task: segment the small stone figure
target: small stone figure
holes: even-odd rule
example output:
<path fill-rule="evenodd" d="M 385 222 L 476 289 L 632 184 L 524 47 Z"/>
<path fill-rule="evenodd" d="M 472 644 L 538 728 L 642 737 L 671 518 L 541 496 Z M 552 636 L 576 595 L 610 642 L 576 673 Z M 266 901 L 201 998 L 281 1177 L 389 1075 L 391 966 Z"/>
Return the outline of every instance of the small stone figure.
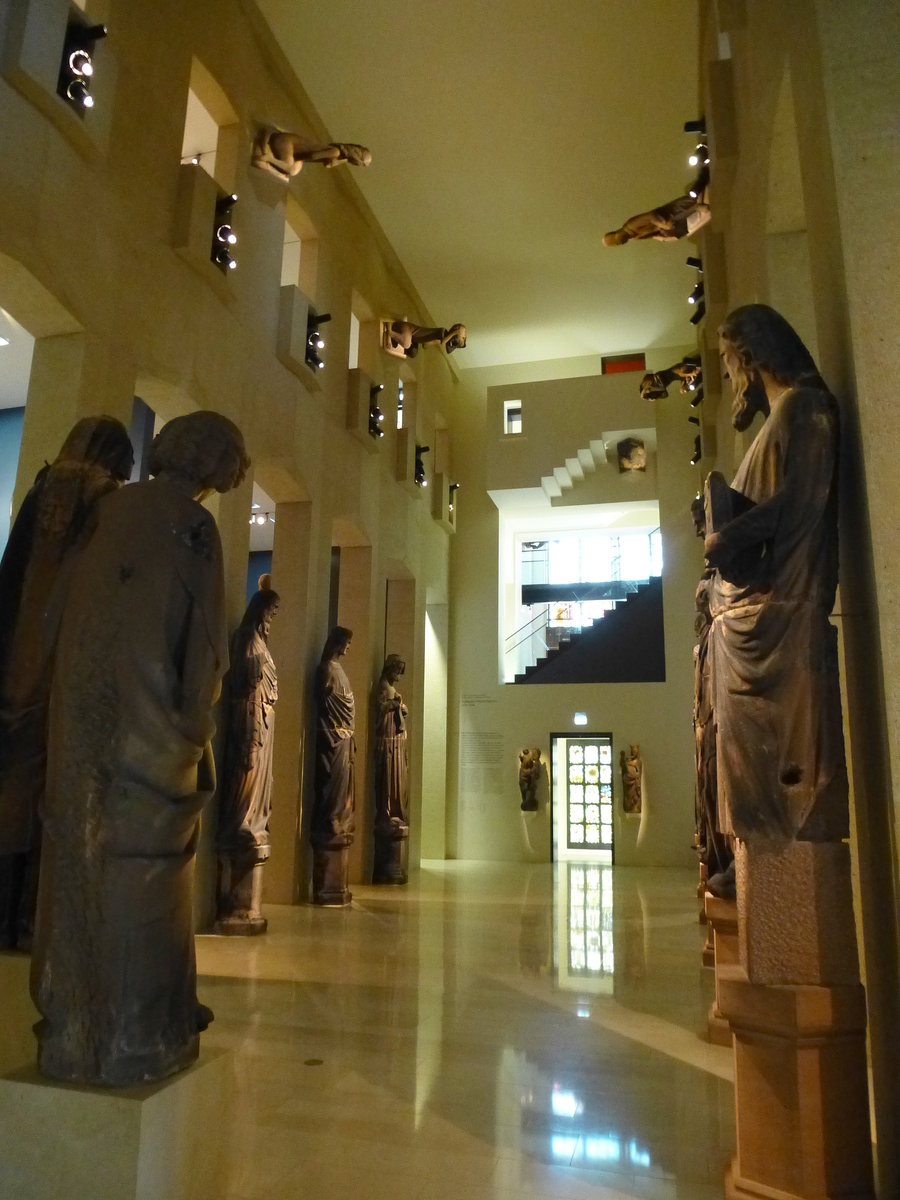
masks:
<path fill-rule="evenodd" d="M 441 345 L 449 356 L 454 350 L 466 347 L 466 326 L 457 323 L 448 329 L 437 327 L 428 328 L 419 326 L 406 321 L 382 321 L 382 345 L 384 350 L 397 357 L 414 358 L 420 346 Z"/>
<path fill-rule="evenodd" d="M 46 770 L 46 733 L 56 613 L 48 613 L 48 601 L 61 571 L 79 546 L 90 536 L 94 503 L 103 495 L 116 489 L 130 474 L 133 463 L 132 447 L 125 427 L 112 417 L 86 417 L 75 424 L 54 462 L 41 468 L 14 522 L 0 566 L 0 947 L 30 949 L 34 925 L 41 837 L 38 811 L 43 799 Z"/>
<path fill-rule="evenodd" d="M 313 848 L 313 898 L 315 903 L 330 906 L 347 906 L 353 899 L 348 887 L 349 847 L 352 843 L 355 830 L 355 779 L 354 696 L 339 659 L 348 652 L 353 631 L 336 625 L 326 641 L 315 678 L 315 694 L 317 711 L 315 796 L 310 835 Z"/>
<path fill-rule="evenodd" d="M 700 363 L 696 360 L 686 358 L 666 369 L 644 375 L 639 386 L 642 400 L 659 401 L 668 395 L 668 389 L 676 380 L 680 380 L 680 393 L 687 396 L 697 384 L 702 373 Z"/>
<path fill-rule="evenodd" d="M 44 837 L 32 969 L 32 997 L 43 1018 L 37 1026 L 40 1072 L 53 1078 L 111 1087 L 157 1081 L 189 1065 L 198 1056 L 199 1034 L 213 1016 L 197 999 L 191 884 L 201 811 L 216 786 L 211 749 L 213 707 L 227 662 L 222 554 L 214 518 L 197 502 L 213 490 L 225 492 L 238 485 L 249 464 L 240 430 L 219 413 L 200 411 L 169 421 L 154 440 L 148 463 L 153 478 L 105 496 L 96 504 L 96 526 L 88 545 L 75 557 L 67 584 L 50 697 L 46 794 L 42 810 Z"/>
<path fill-rule="evenodd" d="M 351 165 L 368 167 L 373 159 L 371 153 L 364 145 L 334 142 L 323 144 L 299 134 L 280 131 L 269 127 L 262 127 L 258 132 L 253 144 L 251 164 L 285 181 L 298 174 L 305 163 L 320 163 L 327 168 L 332 168 L 345 162 Z"/>
<path fill-rule="evenodd" d="M 215 932 L 231 935 L 251 935 L 266 932 L 267 922 L 260 912 L 262 869 L 270 854 L 269 815 L 271 806 L 274 709 L 277 698 L 277 672 L 267 644 L 271 622 L 279 607 L 279 595 L 270 588 L 255 593 L 233 638 L 227 687 L 229 703 L 219 817 L 218 850 L 220 865 L 218 908 Z"/>
<path fill-rule="evenodd" d="M 518 778 L 522 811 L 538 811 L 538 806 L 537 790 L 542 770 L 541 753 L 540 749 L 536 747 L 530 749 L 526 747 L 519 753 L 519 767 Z"/>
<path fill-rule="evenodd" d="M 408 873 L 403 860 L 409 834 L 408 816 L 409 810 L 408 741 L 406 719 L 409 711 L 395 685 L 405 670 L 405 662 L 398 654 L 388 654 L 375 692 L 375 847 L 373 883 L 407 883 Z"/>
<path fill-rule="evenodd" d="M 626 813 L 640 814 L 642 810 L 642 762 L 638 744 L 631 744 L 628 754 L 624 749 L 620 753 L 620 763 L 623 786 L 623 806 Z"/>
<path fill-rule="evenodd" d="M 829 620 L 837 585 L 837 490 L 838 409 L 805 346 L 784 318 L 763 304 L 735 309 L 720 329 L 720 351 L 734 390 L 733 425 L 740 430 L 748 428 L 757 410 L 767 415 L 729 490 L 720 476 L 709 479 L 705 551 L 709 565 L 716 569 L 711 591 L 710 673 L 718 740 L 719 829 L 745 839 L 839 841 L 848 835 L 848 785 L 844 758 L 837 664 L 837 635 Z"/>
<path fill-rule="evenodd" d="M 647 463 L 645 444 L 642 440 L 634 437 L 629 437 L 617 442 L 617 457 L 619 472 L 640 471 L 645 472 Z"/>
<path fill-rule="evenodd" d="M 698 196 L 683 195 L 655 209 L 630 217 L 618 230 L 610 231 L 603 236 L 603 246 L 621 245 L 631 240 L 642 240 L 675 241 L 692 235 L 710 220 L 710 209 L 703 199 L 705 191 Z"/>

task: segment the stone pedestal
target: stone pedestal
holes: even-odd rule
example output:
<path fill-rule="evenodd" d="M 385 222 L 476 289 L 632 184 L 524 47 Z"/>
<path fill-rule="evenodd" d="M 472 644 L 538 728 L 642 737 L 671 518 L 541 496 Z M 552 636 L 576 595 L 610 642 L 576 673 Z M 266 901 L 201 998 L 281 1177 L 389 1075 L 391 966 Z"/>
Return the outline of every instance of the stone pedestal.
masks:
<path fill-rule="evenodd" d="M 717 983 L 720 1003 L 734 1035 L 737 1152 L 725 1181 L 726 1200 L 874 1200 L 865 1049 L 866 1012 L 864 990 L 859 984 L 833 987 L 756 985 L 748 981 L 740 967 L 723 968 Z"/>
<path fill-rule="evenodd" d="M 374 846 L 373 884 L 403 885 L 408 882 L 408 860 L 409 830 L 407 826 L 382 829 L 376 827 Z"/>
<path fill-rule="evenodd" d="M 352 896 L 348 886 L 349 866 L 349 844 L 335 847 L 313 847 L 313 902 L 318 905 L 332 907 L 343 907 L 351 904 Z"/>
<path fill-rule="evenodd" d="M 230 1052 L 202 1051 L 198 1063 L 164 1082 L 139 1088 L 102 1089 L 55 1083 L 40 1076 L 33 1065 L 0 1076 L 0 1195 L 23 1200 L 96 1200 L 100 1197 L 134 1200 L 220 1200 L 227 1190 L 227 1147 L 231 1136 L 228 1106 L 233 1090 L 233 1056 Z"/>
<path fill-rule="evenodd" d="M 708 923 L 713 932 L 715 977 L 716 993 L 708 1014 L 708 1038 L 714 1044 L 732 1046 L 732 1036 L 730 1027 L 721 1008 L 720 981 L 725 970 L 739 964 L 738 913 L 737 902 L 714 897 L 711 893 L 705 893 L 705 911 Z"/>
<path fill-rule="evenodd" d="M 261 913 L 263 869 L 266 858 L 260 858 L 258 853 L 232 854 L 220 853 L 218 913 L 214 928 L 214 933 L 231 936 L 252 936 L 264 933 L 267 928 L 267 920 Z"/>

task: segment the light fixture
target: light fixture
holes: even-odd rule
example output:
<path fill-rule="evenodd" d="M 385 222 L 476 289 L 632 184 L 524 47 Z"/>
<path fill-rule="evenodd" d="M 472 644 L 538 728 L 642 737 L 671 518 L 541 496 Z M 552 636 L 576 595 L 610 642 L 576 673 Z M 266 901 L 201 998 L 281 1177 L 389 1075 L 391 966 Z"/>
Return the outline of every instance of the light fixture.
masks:
<path fill-rule="evenodd" d="M 449 485 L 449 511 L 454 512 L 454 498 L 455 492 L 459 489 L 460 485 L 458 482 L 451 482 Z"/>
<path fill-rule="evenodd" d="M 699 142 L 692 153 L 688 156 L 688 162 L 690 166 L 696 167 L 710 164 L 708 146 L 703 142 Z"/>
<path fill-rule="evenodd" d="M 690 323 L 693 325 L 698 325 L 705 315 L 705 304 L 702 298 L 695 306 L 695 310 L 690 319 Z"/>
<path fill-rule="evenodd" d="M 376 402 L 384 387 L 383 383 L 370 388 L 370 402 L 369 407 L 368 430 L 369 435 L 376 440 L 384 436 L 384 431 L 381 427 L 385 415 Z"/>
<path fill-rule="evenodd" d="M 331 320 L 331 313 L 326 313 L 319 315 L 310 307 L 307 317 L 307 340 L 305 350 L 305 364 L 313 370 L 324 370 L 325 364 L 319 353 L 326 347 L 319 326 Z"/>
<path fill-rule="evenodd" d="M 236 194 L 221 195 L 215 203 L 214 228 L 210 259 L 224 273 L 237 267 L 237 263 L 230 252 L 238 240 L 233 228 L 233 210 L 238 198 Z"/>
<path fill-rule="evenodd" d="M 0 336 L 0 347 L 6 346 L 10 344 L 9 339 L 4 337 Z"/>
<path fill-rule="evenodd" d="M 704 394 L 702 384 L 698 384 L 693 390 L 693 394 L 690 401 L 689 406 L 693 409 L 698 407 L 703 402 Z"/>
<path fill-rule="evenodd" d="M 688 303 L 693 305 L 698 303 L 704 299 L 704 286 L 702 282 L 698 282 L 688 297 Z"/>
<path fill-rule="evenodd" d="M 688 416 L 688 422 L 699 427 L 700 421 L 699 417 L 693 416 Z"/>
<path fill-rule="evenodd" d="M 90 92 L 90 83 L 94 73 L 93 55 L 96 43 L 107 35 L 107 28 L 103 25 L 85 26 L 73 17 L 67 26 L 57 82 L 57 94 L 82 118 L 85 110 L 93 107 L 94 99 Z"/>
<path fill-rule="evenodd" d="M 694 443 L 694 449 L 690 461 L 691 465 L 697 465 L 700 461 L 702 456 L 700 435 L 699 433 L 695 436 Z"/>
<path fill-rule="evenodd" d="M 588 722 L 587 714 L 583 712 L 575 712 L 573 716 L 573 725 L 578 726 L 586 726 Z"/>
<path fill-rule="evenodd" d="M 685 133 L 699 135 L 705 137 L 706 131 L 705 118 L 703 117 L 685 122 L 683 127 Z"/>
<path fill-rule="evenodd" d="M 688 256 L 686 259 L 686 265 L 702 273 L 703 267 L 702 259 L 695 256 Z"/>
<path fill-rule="evenodd" d="M 415 453 L 414 482 L 416 486 L 423 487 L 428 487 L 423 458 L 422 455 L 430 450 L 430 446 L 424 445 L 416 444 Z"/>
<path fill-rule="evenodd" d="M 710 175 L 709 170 L 707 166 L 703 166 L 689 189 L 689 194 L 692 199 L 699 200 L 709 183 Z"/>

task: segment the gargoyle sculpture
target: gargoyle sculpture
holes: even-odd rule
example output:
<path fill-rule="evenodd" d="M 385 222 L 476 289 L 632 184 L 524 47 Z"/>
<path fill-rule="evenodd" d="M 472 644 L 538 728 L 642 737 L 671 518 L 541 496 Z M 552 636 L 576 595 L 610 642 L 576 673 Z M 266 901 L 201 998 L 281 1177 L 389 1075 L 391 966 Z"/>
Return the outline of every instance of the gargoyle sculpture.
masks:
<path fill-rule="evenodd" d="M 441 345 L 449 356 L 454 350 L 466 347 L 466 327 L 458 323 L 447 329 L 439 327 L 426 328 L 402 320 L 382 321 L 382 346 L 385 351 L 397 357 L 414 358 L 420 346 L 431 345 Z"/>
<path fill-rule="evenodd" d="M 658 372 L 645 374 L 639 386 L 642 399 L 650 401 L 660 400 L 667 396 L 669 387 L 677 380 L 681 381 L 681 395 L 687 395 L 699 384 L 701 375 L 701 365 L 696 359 L 686 358 L 670 367 Z"/>
<path fill-rule="evenodd" d="M 323 144 L 300 134 L 280 131 L 270 127 L 261 127 L 253 143 L 252 164 L 257 168 L 268 172 L 285 181 L 299 173 L 306 162 L 322 163 L 328 169 L 345 162 L 355 166 L 369 166 L 372 160 L 371 152 L 364 146 L 352 143 L 334 143 Z"/>

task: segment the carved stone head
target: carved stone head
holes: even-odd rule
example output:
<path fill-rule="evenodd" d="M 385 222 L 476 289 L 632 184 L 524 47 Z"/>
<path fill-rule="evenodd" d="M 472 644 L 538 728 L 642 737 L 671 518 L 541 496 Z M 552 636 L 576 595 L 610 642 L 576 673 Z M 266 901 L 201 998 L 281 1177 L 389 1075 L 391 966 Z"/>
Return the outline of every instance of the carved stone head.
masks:
<path fill-rule="evenodd" d="M 732 424 L 739 432 L 747 429 L 758 411 L 768 412 L 768 403 L 761 373 L 764 369 L 776 382 L 788 387 L 805 379 L 822 384 L 811 355 L 791 325 L 778 312 L 766 305 L 754 304 L 740 307 L 729 314 L 719 331 L 719 348 L 726 375 L 731 380 L 733 391 Z"/>
<path fill-rule="evenodd" d="M 164 473 L 194 482 L 198 495 L 214 491 L 224 493 L 239 485 L 250 465 L 242 434 L 235 424 L 218 412 L 198 411 L 175 418 L 163 427 L 152 443 L 148 464 L 149 474 L 156 476 Z"/>
<path fill-rule="evenodd" d="M 389 654 L 386 658 L 382 671 L 382 677 L 392 685 L 405 673 L 405 661 L 400 655 L 394 654 Z"/>

